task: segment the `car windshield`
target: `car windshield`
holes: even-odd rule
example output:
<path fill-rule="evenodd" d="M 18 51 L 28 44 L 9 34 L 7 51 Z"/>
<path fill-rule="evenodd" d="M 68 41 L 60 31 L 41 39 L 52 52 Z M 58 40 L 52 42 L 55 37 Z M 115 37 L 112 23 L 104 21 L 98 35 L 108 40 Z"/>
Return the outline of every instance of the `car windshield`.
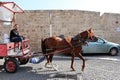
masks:
<path fill-rule="evenodd" d="M 107 40 L 103 39 L 99 37 L 98 36 L 98 41 L 96 42 L 107 42 Z"/>
<path fill-rule="evenodd" d="M 108 41 L 99 37 L 97 37 L 99 39 L 96 41 L 95 42 L 106 42 Z M 90 40 L 86 40 L 89 42 L 93 42 L 95 41 Z"/>

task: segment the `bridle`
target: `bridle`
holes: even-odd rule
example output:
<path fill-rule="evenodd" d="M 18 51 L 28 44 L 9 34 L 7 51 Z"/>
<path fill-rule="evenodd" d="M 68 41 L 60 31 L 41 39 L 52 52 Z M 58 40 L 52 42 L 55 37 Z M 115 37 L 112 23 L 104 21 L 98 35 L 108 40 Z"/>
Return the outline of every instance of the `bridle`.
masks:
<path fill-rule="evenodd" d="M 82 40 L 81 41 L 89 39 L 89 36 L 92 40 L 93 38 L 93 33 L 92 33 L 88 30 L 87 29 L 88 35 L 86 39 L 82 38 L 81 34 L 76 35 L 78 36 L 73 37 L 73 40 L 77 40 L 76 41 L 78 40 Z"/>

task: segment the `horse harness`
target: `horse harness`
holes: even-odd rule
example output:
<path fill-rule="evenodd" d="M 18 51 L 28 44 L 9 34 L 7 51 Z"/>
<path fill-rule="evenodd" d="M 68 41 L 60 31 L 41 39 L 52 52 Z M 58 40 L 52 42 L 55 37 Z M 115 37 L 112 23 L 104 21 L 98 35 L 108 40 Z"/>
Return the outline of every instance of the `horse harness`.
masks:
<path fill-rule="evenodd" d="M 88 43 L 86 41 L 87 39 L 82 38 L 80 34 L 78 34 L 77 37 L 70 38 L 72 39 L 70 40 L 69 38 L 65 38 L 66 41 L 72 49 L 71 55 L 72 53 L 73 55 L 74 49 L 74 48 L 79 47 L 82 45 L 86 45 Z"/>
<path fill-rule="evenodd" d="M 72 49 L 71 55 L 72 53 L 73 55 L 74 49 L 74 48 L 79 47 L 84 44 L 84 45 L 88 43 L 86 41 L 87 39 L 82 38 L 80 34 L 76 35 L 78 36 L 72 38 L 68 37 L 64 37 L 64 39 L 62 36 L 62 40 L 63 39 L 67 42 L 69 46 L 65 46 L 55 47 L 48 49 L 46 49 L 46 53 L 52 52 L 60 48 L 63 48 L 62 52 L 63 51 L 69 49 L 73 48 Z M 61 38 L 61 37 L 60 36 L 60 38 Z"/>

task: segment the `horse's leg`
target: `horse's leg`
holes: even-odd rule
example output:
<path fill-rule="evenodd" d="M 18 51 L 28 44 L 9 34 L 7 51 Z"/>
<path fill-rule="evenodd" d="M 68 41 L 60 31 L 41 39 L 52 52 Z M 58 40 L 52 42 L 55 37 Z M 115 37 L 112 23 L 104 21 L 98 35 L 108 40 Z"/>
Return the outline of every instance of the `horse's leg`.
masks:
<path fill-rule="evenodd" d="M 54 54 L 50 54 L 49 57 L 50 64 L 51 62 L 52 64 L 52 61 Z"/>
<path fill-rule="evenodd" d="M 56 71 L 58 71 L 57 65 L 54 66 L 51 62 L 51 64 L 52 68 Z"/>
<path fill-rule="evenodd" d="M 68 44 L 72 50 L 71 54 L 72 54 L 71 58 L 72 56 L 71 61 L 71 67 L 73 71 L 75 71 L 74 67 L 73 67 L 75 55 L 74 51 L 74 47 L 71 42 L 71 38 L 65 38 L 65 40 Z"/>
<path fill-rule="evenodd" d="M 73 67 L 75 55 L 72 51 L 72 55 L 71 58 L 72 56 L 71 61 L 71 67 L 73 71 L 75 71 L 74 67 Z"/>
<path fill-rule="evenodd" d="M 44 65 L 50 64 L 48 63 L 52 63 L 52 59 L 54 54 L 45 53 L 48 55 L 45 55 L 45 56 L 47 60 L 46 64 Z"/>
<path fill-rule="evenodd" d="M 45 56 L 47 60 L 46 64 L 45 62 L 45 68 L 49 62 L 50 63 L 49 59 L 49 55 L 45 55 Z"/>
<path fill-rule="evenodd" d="M 52 64 L 52 61 L 54 54 L 50 54 L 49 56 L 49 60 L 53 69 L 56 71 L 59 69 L 55 68 L 57 67 Z"/>
<path fill-rule="evenodd" d="M 83 62 L 82 69 L 80 70 L 84 71 L 85 65 L 85 60 L 81 54 L 82 53 L 77 53 L 77 55 Z"/>

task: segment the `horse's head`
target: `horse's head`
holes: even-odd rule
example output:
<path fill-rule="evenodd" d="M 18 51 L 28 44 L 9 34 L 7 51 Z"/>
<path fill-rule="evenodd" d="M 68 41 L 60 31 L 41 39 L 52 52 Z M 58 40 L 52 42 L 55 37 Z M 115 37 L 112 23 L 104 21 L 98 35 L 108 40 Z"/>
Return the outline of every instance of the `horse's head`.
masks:
<path fill-rule="evenodd" d="M 97 38 L 94 34 L 93 30 L 91 28 L 87 30 L 80 33 L 73 37 L 75 38 L 72 39 L 76 40 L 80 40 L 87 41 L 85 40 L 97 41 Z"/>
<path fill-rule="evenodd" d="M 97 41 L 98 39 L 94 34 L 93 30 L 91 29 L 93 28 L 91 28 L 87 30 L 88 35 L 87 39 L 93 41 Z"/>

